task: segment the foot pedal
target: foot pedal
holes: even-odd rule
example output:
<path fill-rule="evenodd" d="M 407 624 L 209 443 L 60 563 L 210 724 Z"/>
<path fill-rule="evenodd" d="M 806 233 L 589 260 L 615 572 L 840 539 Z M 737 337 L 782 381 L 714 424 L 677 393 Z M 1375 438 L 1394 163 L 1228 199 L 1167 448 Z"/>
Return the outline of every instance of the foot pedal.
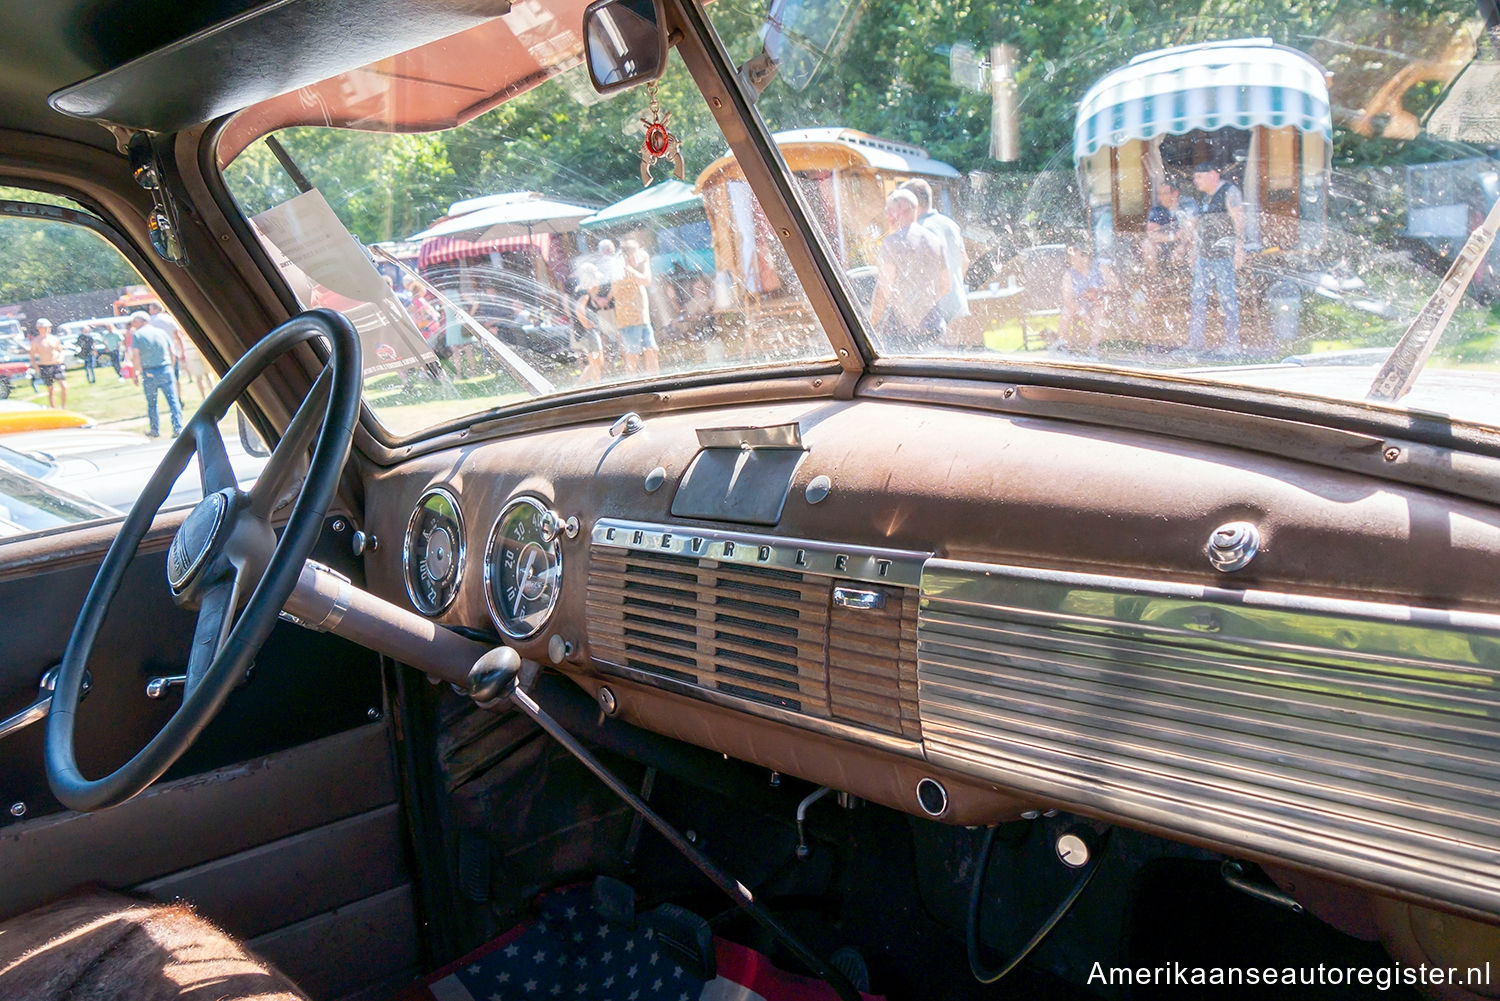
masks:
<path fill-rule="evenodd" d="M 490 846 L 488 840 L 478 833 L 464 832 L 460 837 L 458 845 L 458 877 L 459 889 L 464 898 L 474 903 L 484 903 L 490 899 L 491 868 Z"/>
<path fill-rule="evenodd" d="M 592 889 L 592 905 L 595 912 L 603 919 L 633 929 L 635 925 L 635 894 L 633 888 L 621 881 L 607 876 L 600 876 L 595 879 Z"/>
<path fill-rule="evenodd" d="M 664 904 L 642 916 L 641 923 L 654 931 L 655 944 L 690 976 L 706 981 L 714 980 L 717 973 L 712 931 L 706 920 L 682 907 L 671 904 Z"/>

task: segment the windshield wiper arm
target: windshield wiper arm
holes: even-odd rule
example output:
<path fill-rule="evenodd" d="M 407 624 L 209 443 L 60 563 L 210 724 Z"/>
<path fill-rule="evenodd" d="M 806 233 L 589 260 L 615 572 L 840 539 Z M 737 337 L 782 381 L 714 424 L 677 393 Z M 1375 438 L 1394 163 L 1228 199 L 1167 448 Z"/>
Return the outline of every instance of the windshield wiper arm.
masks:
<path fill-rule="evenodd" d="M 1472 232 L 1442 281 L 1385 360 L 1366 396 L 1367 400 L 1395 403 L 1409 392 L 1452 318 L 1472 277 L 1493 243 L 1500 228 L 1500 198 L 1497 199 L 1482 224 Z"/>

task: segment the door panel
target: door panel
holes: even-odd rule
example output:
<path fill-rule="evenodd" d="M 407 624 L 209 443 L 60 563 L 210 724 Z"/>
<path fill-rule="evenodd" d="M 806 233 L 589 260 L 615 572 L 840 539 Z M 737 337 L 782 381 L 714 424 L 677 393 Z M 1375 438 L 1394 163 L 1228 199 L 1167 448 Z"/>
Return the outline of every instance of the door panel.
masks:
<path fill-rule="evenodd" d="M 266 941 L 276 960 L 316 998 L 341 997 L 414 970 L 418 940 L 378 657 L 335 638 L 281 622 L 266 643 L 245 682 L 185 757 L 152 789 L 116 808 L 86 815 L 63 810 L 47 790 L 42 753 L 45 722 L 0 740 L 0 804 L 25 804 L 20 816 L 0 811 L 0 918 L 20 913 L 84 884 L 99 884 L 163 899 L 190 899 L 200 913 L 243 938 Z M 148 677 L 181 673 L 195 618 L 171 603 L 165 579 L 165 539 L 158 538 L 134 559 L 89 663 L 94 685 L 80 708 L 78 758 L 85 775 L 97 775 L 133 754 L 180 704 L 180 688 L 157 701 L 144 694 Z M 103 551 L 84 561 L 76 553 L 55 570 L 41 573 L 34 541 L 0 548 L 0 622 L 7 624 L 0 668 L 0 712 L 8 716 L 34 699 L 39 675 L 60 658 Z M 358 563 L 350 556 L 348 517 L 327 523 L 314 557 L 361 583 Z M 380 932 L 380 962 L 339 962 L 331 943 L 345 942 L 344 954 L 373 928 Z M 54 537 L 59 553 L 77 549 L 76 538 Z M 7 565 L 13 551 L 22 567 Z"/>

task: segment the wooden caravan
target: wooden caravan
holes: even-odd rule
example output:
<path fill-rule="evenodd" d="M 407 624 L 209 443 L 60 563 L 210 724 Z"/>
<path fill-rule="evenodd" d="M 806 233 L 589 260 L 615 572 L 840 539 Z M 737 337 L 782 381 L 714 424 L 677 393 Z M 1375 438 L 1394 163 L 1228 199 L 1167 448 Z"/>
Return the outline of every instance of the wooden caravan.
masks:
<path fill-rule="evenodd" d="M 847 271 L 872 265 L 886 227 L 883 204 L 888 193 L 904 181 L 920 176 L 933 187 L 935 207 L 951 217 L 958 215 L 959 172 L 948 164 L 931 158 L 926 149 L 877 137 L 852 129 L 832 127 L 779 132 L 773 138 L 838 255 L 838 263 Z M 728 154 L 709 165 L 697 179 L 712 233 L 714 256 L 719 279 L 721 305 L 741 306 L 748 300 L 775 299 L 781 290 L 780 274 L 789 274 L 781 249 L 749 191 L 745 178 L 734 158 Z"/>
<path fill-rule="evenodd" d="M 1243 39 L 1178 47 L 1146 53 L 1099 79 L 1081 100 L 1074 131 L 1074 155 L 1097 254 L 1113 261 L 1127 287 L 1136 284 L 1136 300 L 1181 297 L 1182 266 L 1155 274 L 1154 247 L 1147 242 L 1148 217 L 1164 186 L 1176 188 L 1189 208 L 1203 194 L 1194 189 L 1194 167 L 1208 162 L 1223 165 L 1222 177 L 1242 189 L 1245 213 L 1244 248 L 1251 262 L 1238 270 L 1244 339 L 1249 345 L 1274 339 L 1268 330 L 1272 313 L 1285 313 L 1286 287 L 1277 287 L 1271 273 L 1296 265 L 1297 256 L 1323 244 L 1332 129 L 1327 75 L 1319 64 L 1301 52 L 1261 39 Z M 1164 322 L 1143 325 L 1144 340 L 1168 345 L 1180 342 L 1183 332 L 1153 300 L 1151 314 Z M 1289 327 L 1282 321 L 1278 335 L 1286 339 Z"/>

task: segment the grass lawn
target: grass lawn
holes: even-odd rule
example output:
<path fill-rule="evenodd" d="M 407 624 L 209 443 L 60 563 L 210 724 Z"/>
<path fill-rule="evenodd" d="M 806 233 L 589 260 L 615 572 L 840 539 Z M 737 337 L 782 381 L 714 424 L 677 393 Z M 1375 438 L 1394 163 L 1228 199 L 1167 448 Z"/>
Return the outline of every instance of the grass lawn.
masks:
<path fill-rule="evenodd" d="M 144 433 L 148 428 L 144 394 L 140 386 L 127 379 L 119 379 L 111 367 L 97 369 L 97 383 L 87 384 L 82 368 L 67 371 L 67 409 L 84 414 L 96 424 Z M 42 386 L 40 392 L 33 393 L 29 381 L 23 378 L 12 381 L 11 399 L 47 405 L 47 387 Z M 184 420 L 188 418 L 202 401 L 195 386 L 178 386 L 181 394 L 185 387 Z M 158 393 L 158 406 L 163 431 L 170 432 L 170 420 L 164 399 Z"/>

